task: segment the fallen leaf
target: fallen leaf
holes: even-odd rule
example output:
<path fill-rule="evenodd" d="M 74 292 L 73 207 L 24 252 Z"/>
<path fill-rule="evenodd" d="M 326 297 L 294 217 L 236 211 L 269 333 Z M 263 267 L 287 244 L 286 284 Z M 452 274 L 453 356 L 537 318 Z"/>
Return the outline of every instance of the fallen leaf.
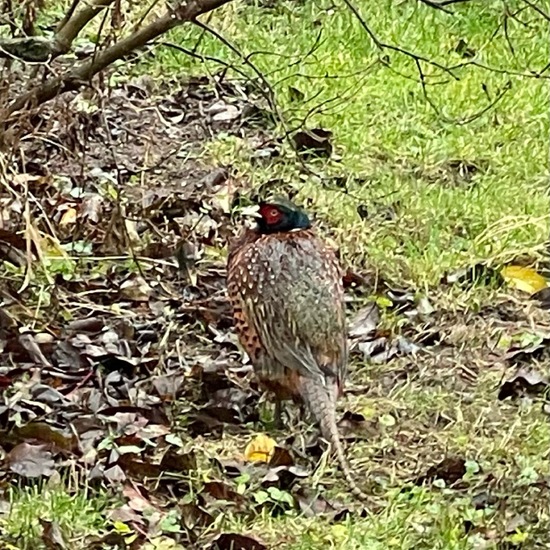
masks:
<path fill-rule="evenodd" d="M 196 504 L 183 504 L 181 507 L 183 525 L 188 529 L 194 529 L 198 527 L 202 528 L 207 527 L 213 523 L 215 518 Z"/>
<path fill-rule="evenodd" d="M 364 430 L 366 423 L 366 419 L 364 415 L 359 413 L 354 413 L 350 411 L 345 411 L 344 415 L 338 422 L 338 428 L 343 438 L 346 438 Z"/>
<path fill-rule="evenodd" d="M 151 286 L 140 276 L 124 281 L 120 286 L 120 292 L 122 297 L 136 302 L 147 302 L 150 298 L 153 292 Z"/>
<path fill-rule="evenodd" d="M 375 331 L 380 319 L 379 306 L 374 302 L 372 302 L 358 312 L 350 323 L 349 334 L 349 338 L 360 338 L 369 335 Z"/>
<path fill-rule="evenodd" d="M 220 481 L 214 481 L 212 482 L 206 482 L 204 485 L 204 492 L 211 496 L 213 498 L 217 500 L 222 500 L 231 502 L 235 502 L 237 504 L 242 504 L 245 500 L 244 496 L 238 493 L 227 484 Z"/>
<path fill-rule="evenodd" d="M 501 274 L 506 283 L 511 287 L 530 294 L 534 294 L 547 287 L 547 280 L 532 268 L 514 265 L 510 265 L 505 267 L 501 270 Z"/>
<path fill-rule="evenodd" d="M 41 537 L 42 541 L 48 550 L 63 550 L 68 547 L 63 537 L 61 530 L 56 522 L 49 521 L 44 519 L 38 519 L 43 530 Z"/>
<path fill-rule="evenodd" d="M 289 98 L 291 102 L 302 102 L 305 98 L 305 94 L 298 89 L 292 86 L 288 87 Z"/>
<path fill-rule="evenodd" d="M 466 473 L 466 462 L 462 457 L 450 456 L 452 457 L 447 457 L 437 464 L 429 468 L 426 474 L 421 476 L 416 480 L 416 484 L 422 484 L 426 482 L 430 482 L 436 479 L 442 479 L 448 484 L 452 484 L 460 480 Z"/>
<path fill-rule="evenodd" d="M 509 397 L 517 397 L 523 395 L 538 395 L 546 392 L 550 385 L 548 379 L 544 377 L 539 373 L 534 371 L 521 370 L 510 379 L 504 382 L 499 390 L 498 399 L 503 400 Z"/>
<path fill-rule="evenodd" d="M 179 453 L 170 448 L 163 456 L 160 465 L 164 470 L 168 470 L 180 472 L 188 472 L 197 468 L 196 456 L 192 453 Z"/>
<path fill-rule="evenodd" d="M 72 207 L 68 207 L 64 212 L 59 222 L 59 226 L 63 227 L 75 223 L 77 218 L 77 210 Z"/>
<path fill-rule="evenodd" d="M 549 287 L 545 287 L 532 295 L 532 299 L 539 301 L 542 307 L 546 309 L 550 309 L 550 289 Z"/>
<path fill-rule="evenodd" d="M 11 450 L 7 457 L 8 463 L 11 470 L 15 473 L 25 477 L 32 478 L 43 476 L 51 476 L 54 472 L 54 461 L 51 453 L 46 449 L 46 445 L 33 445 L 25 442 L 18 445 Z"/>
<path fill-rule="evenodd" d="M 262 480 L 262 487 L 276 487 L 282 490 L 289 490 L 298 480 L 307 478 L 309 474 L 305 469 L 298 466 L 278 466 L 269 470 Z"/>
<path fill-rule="evenodd" d="M 294 466 L 294 460 L 291 453 L 288 449 L 278 446 L 273 449 L 273 452 L 270 459 L 269 466 L 273 468 L 280 466 Z"/>
<path fill-rule="evenodd" d="M 78 442 L 76 436 L 69 431 L 63 432 L 59 429 L 55 429 L 45 422 L 31 422 L 19 427 L 14 427 L 11 433 L 12 437 L 20 441 L 33 439 L 45 443 L 53 444 L 60 449 L 76 451 L 78 447 Z"/>
<path fill-rule="evenodd" d="M 332 132 L 321 128 L 314 128 L 309 130 L 299 131 L 294 134 L 293 139 L 296 151 L 305 158 L 311 158 L 318 157 L 327 158 L 331 156 L 333 149 L 330 139 L 332 136 Z"/>
<path fill-rule="evenodd" d="M 93 193 L 88 193 L 82 198 L 81 211 L 82 219 L 86 220 L 87 219 L 93 223 L 98 223 L 101 218 L 101 207 L 103 202 L 103 198 L 99 194 Z"/>
<path fill-rule="evenodd" d="M 263 434 L 259 434 L 246 446 L 244 454 L 245 461 L 253 462 L 269 462 L 276 446 L 275 440 Z"/>

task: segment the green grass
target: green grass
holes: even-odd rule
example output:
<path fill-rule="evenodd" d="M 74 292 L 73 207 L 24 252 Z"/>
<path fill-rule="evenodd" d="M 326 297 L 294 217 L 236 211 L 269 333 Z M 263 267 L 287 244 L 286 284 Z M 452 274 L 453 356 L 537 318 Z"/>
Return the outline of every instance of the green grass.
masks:
<path fill-rule="evenodd" d="M 81 487 L 74 491 L 70 491 L 61 485 L 53 486 L 41 483 L 33 486 L 9 488 L 5 494 L 3 502 L 6 504 L 0 517 L 0 541 L 2 548 L 27 550 L 45 548 L 42 521 L 53 524 L 69 547 L 76 549 L 86 548 L 89 538 L 105 530 L 105 512 L 110 501 L 107 496 L 92 490 Z"/>
<path fill-rule="evenodd" d="M 392 281 L 412 281 L 418 289 L 436 284 L 445 271 L 482 260 L 498 263 L 540 251 L 548 235 L 548 145 L 550 105 L 547 80 L 502 73 L 542 69 L 548 62 L 548 23 L 526 10 L 522 16 L 529 27 L 510 20 L 508 33 L 516 48 L 513 56 L 501 29 L 495 34 L 503 13 L 503 2 L 495 0 L 456 4 L 454 17 L 411 0 L 356 1 L 363 16 L 381 40 L 410 50 L 446 66 L 467 62 L 455 50 L 462 39 L 476 52 L 476 61 L 497 71 L 469 65 L 454 71 L 457 79 L 429 64 L 422 63 L 433 107 L 425 99 L 414 60 L 398 52 L 379 52 L 353 15 L 340 3 L 307 1 L 282 2 L 270 10 L 234 1 L 212 17 L 211 24 L 240 49 L 269 80 L 287 125 L 277 127 L 279 134 L 298 126 L 307 115 L 306 126 L 331 129 L 338 160 L 311 163 L 312 174 L 303 177 L 290 153 L 264 167 L 252 164 L 250 144 L 244 139 L 223 135 L 204 146 L 207 159 L 233 167 L 241 180 L 255 188 L 276 177 L 291 184 L 339 244 L 346 262 L 357 268 L 370 267 Z M 504 369 L 494 363 L 487 340 L 494 337 L 495 326 L 459 317 L 464 309 L 475 310 L 496 299 L 490 288 L 464 293 L 454 291 L 436 298 L 438 307 L 456 309 L 457 316 L 441 328 L 454 342 L 453 354 L 395 361 L 383 366 L 356 361 L 350 366 L 351 383 L 369 385 L 368 394 L 347 396 L 344 407 L 366 414 L 369 428 L 367 438 L 347 447 L 353 465 L 387 502 L 381 513 L 363 519 L 353 512 L 347 520 L 336 524 L 319 517 L 308 518 L 294 510 L 274 519 L 265 510 L 257 515 L 236 515 L 224 510 L 216 519 L 216 529 L 248 532 L 281 549 L 310 550 L 318 548 L 421 549 L 534 548 L 547 543 L 548 497 L 542 482 L 549 474 L 550 425 L 538 402 L 500 403 L 495 399 Z M 39 518 L 55 521 L 73 546 L 102 528 L 104 500 L 83 492 L 72 494 L 45 488 L 10 492 L 11 511 L 0 520 L 2 532 L 18 548 L 38 548 L 40 543 Z M 136 69 L 162 79 L 216 71 L 215 62 L 200 63 L 168 47 L 157 47 L 155 58 L 144 58 Z M 463 456 L 470 468 L 464 486 L 414 486 L 410 481 L 447 455 Z M 234 53 L 212 36 L 202 36 L 198 53 L 230 61 L 251 74 Z M 243 436 L 201 442 L 207 455 L 230 457 Z M 186 26 L 171 32 L 167 40 L 191 49 L 200 37 L 200 30 Z M 329 468 L 318 477 L 334 496 L 345 498 L 343 480 Z M 480 168 L 470 178 L 457 173 L 459 162 Z M 511 88 L 494 107 L 474 118 L 511 82 Z M 347 177 L 347 193 L 335 188 L 334 176 Z M 292 101 L 290 86 L 304 93 L 304 101 Z M 479 496 L 486 493 L 497 499 L 480 507 Z M 358 206 L 366 206 L 370 216 L 362 220 L 356 212 Z M 516 529 L 510 527 L 518 514 L 525 522 Z M 526 5 L 514 0 L 507 3 L 510 10 Z M 389 64 L 378 63 L 380 55 L 389 55 Z"/>
<path fill-rule="evenodd" d="M 305 125 L 333 130 L 338 162 L 312 164 L 313 175 L 303 176 L 288 156 L 263 168 L 252 163 L 250 145 L 243 139 L 223 135 L 206 147 L 209 158 L 237 169 L 241 178 L 256 188 L 275 177 L 291 184 L 335 238 L 348 264 L 376 269 L 390 279 L 411 281 L 418 287 L 436 284 L 445 271 L 480 261 L 503 263 L 521 255 L 537 255 L 548 236 L 548 145 L 550 105 L 547 80 L 500 73 L 499 69 L 522 73 L 543 68 L 548 62 L 548 24 L 543 18 L 527 17 L 529 29 L 512 20 L 507 31 L 516 51 L 512 56 L 502 30 L 494 34 L 502 18 L 503 2 L 457 4 L 454 17 L 414 2 L 355 2 L 379 38 L 448 66 L 467 61 L 454 51 L 461 39 L 476 51 L 476 61 L 497 71 L 467 65 L 455 72 L 456 80 L 426 63 L 422 65 L 433 107 L 425 99 L 414 60 L 389 50 L 390 66 L 376 64 L 380 54 L 351 13 L 339 4 L 329 13 L 329 2 L 284 3 L 273 10 L 260 10 L 232 2 L 211 24 L 248 56 L 271 83 L 287 125 L 280 132 L 296 127 L 311 112 Z M 547 455 L 550 442 L 550 425 L 535 402 L 519 408 L 495 400 L 503 370 L 491 370 L 483 361 L 489 324 L 474 329 L 462 324 L 464 339 L 450 364 L 422 359 L 405 384 L 383 387 L 384 376 L 400 366 L 351 365 L 355 381 L 369 384 L 369 396 L 348 397 L 347 408 L 367 412 L 376 433 L 348 448 L 362 479 L 373 481 L 388 501 L 382 513 L 369 518 L 351 517 L 340 525 L 291 513 L 276 519 L 265 514 L 248 521 L 227 516 L 228 527 L 250 532 L 281 548 L 309 550 L 315 548 L 410 548 L 451 549 L 533 547 L 544 539 L 548 513 L 534 480 L 548 475 Z M 463 489 L 413 487 L 408 482 L 450 453 L 461 456 L 477 467 Z M 215 63 L 198 64 L 171 49 L 158 48 L 152 71 L 161 74 L 215 71 Z M 250 69 L 215 39 L 204 35 L 198 52 L 232 61 L 245 71 Z M 491 292 L 481 291 L 444 298 L 459 310 L 462 304 L 474 309 L 495 299 Z M 175 30 L 168 39 L 189 48 L 197 42 L 197 29 Z M 482 366 L 475 381 L 464 381 L 461 368 L 471 369 L 472 351 Z M 348 177 L 347 194 L 334 189 L 333 176 Z M 497 503 L 479 507 L 477 500 L 485 491 L 496 497 Z M 465 178 L 456 167 L 460 162 L 480 168 Z M 288 92 L 291 85 L 304 93 L 305 102 L 293 102 Z M 487 112 L 481 113 L 508 85 L 511 89 Z M 366 205 L 370 215 L 363 221 L 356 212 L 359 205 Z M 384 427 L 378 419 L 392 414 L 396 425 Z M 515 530 L 509 525 L 516 514 L 526 522 Z M 314 53 L 307 57 L 322 29 L 322 36 Z M 334 480 L 327 470 L 321 480 Z"/>
<path fill-rule="evenodd" d="M 508 261 L 514 255 L 538 250 L 548 234 L 548 160 L 549 100 L 547 80 L 525 77 L 469 66 L 454 71 L 456 78 L 426 63 L 422 64 L 432 102 L 437 106 L 438 113 L 425 101 L 414 60 L 400 53 L 388 51 L 389 67 L 377 63 L 380 53 L 349 10 L 339 4 L 331 11 L 329 2 L 284 2 L 274 10 L 252 8 L 238 2 L 229 4 L 211 23 L 267 76 L 289 128 L 296 127 L 312 109 L 306 125 L 326 127 L 334 132 L 334 143 L 342 162 L 312 167 L 319 176 L 303 180 L 283 161 L 261 169 L 251 166 L 245 145 L 226 140 L 212 145 L 216 159 L 232 160 L 255 186 L 280 176 L 302 189 L 301 198 L 314 198 L 311 207 L 336 227 L 337 238 L 349 263 L 372 265 L 389 277 L 404 277 L 420 283 L 435 283 L 447 269 L 480 260 Z M 508 35 L 516 50 L 512 56 L 502 28 L 503 3 L 498 1 L 457 5 L 452 16 L 411 1 L 398 3 L 385 0 L 378 2 L 359 2 L 361 13 L 382 41 L 394 44 L 449 67 L 469 60 L 454 52 L 461 39 L 476 52 L 475 62 L 500 70 L 524 73 L 543 69 L 548 60 L 547 21 L 524 13 L 528 28 L 509 20 Z M 147 68 L 157 75 L 214 72 L 216 63 L 198 63 L 170 48 L 158 48 L 153 65 Z M 234 62 L 239 68 L 251 72 L 229 49 L 209 35 L 204 35 L 197 52 Z M 194 47 L 200 31 L 186 27 L 174 30 L 167 39 L 188 48 Z M 319 182 L 336 174 L 349 177 L 348 194 L 324 189 Z M 481 169 L 466 182 L 448 163 L 454 160 L 477 166 Z M 469 123 L 462 123 L 486 108 L 509 83 L 511 88 L 495 106 Z M 291 102 L 289 86 L 299 89 L 306 96 L 304 102 Z M 368 206 L 370 217 L 362 221 L 355 210 L 359 204 Z M 394 206 L 395 218 L 386 220 L 387 206 Z M 518 0 L 510 8 L 523 6 Z"/>

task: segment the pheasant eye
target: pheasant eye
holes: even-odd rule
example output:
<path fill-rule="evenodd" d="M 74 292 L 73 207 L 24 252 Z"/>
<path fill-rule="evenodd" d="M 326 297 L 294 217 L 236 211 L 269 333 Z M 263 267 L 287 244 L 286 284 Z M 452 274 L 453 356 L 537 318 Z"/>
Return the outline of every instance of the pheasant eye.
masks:
<path fill-rule="evenodd" d="M 282 216 L 281 211 L 274 207 L 265 207 L 261 212 L 261 214 L 265 220 L 267 224 L 271 225 L 275 224 L 279 222 Z"/>

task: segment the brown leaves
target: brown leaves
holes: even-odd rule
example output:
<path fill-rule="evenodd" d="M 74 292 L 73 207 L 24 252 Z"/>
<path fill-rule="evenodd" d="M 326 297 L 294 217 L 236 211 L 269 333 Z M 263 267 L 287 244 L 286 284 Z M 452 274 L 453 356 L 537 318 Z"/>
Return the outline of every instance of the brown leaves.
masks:
<path fill-rule="evenodd" d="M 521 370 L 512 377 L 504 382 L 501 387 L 498 394 L 498 399 L 503 400 L 509 397 L 517 397 L 525 395 L 541 395 L 546 393 L 550 388 L 550 384 L 547 378 L 532 370 Z"/>
<path fill-rule="evenodd" d="M 313 128 L 313 129 L 298 131 L 293 136 L 293 140 L 296 151 L 302 155 L 305 159 L 316 158 L 327 158 L 331 156 L 333 149 L 332 144 L 330 140 L 332 136 L 332 132 L 321 128 Z"/>
<path fill-rule="evenodd" d="M 462 457 L 451 456 L 445 458 L 437 464 L 430 467 L 425 474 L 419 477 L 416 481 L 417 484 L 421 484 L 427 482 L 431 482 L 437 479 L 441 479 L 447 484 L 451 485 L 462 479 L 466 472 L 466 462 Z"/>
<path fill-rule="evenodd" d="M 10 470 L 15 473 L 24 477 L 30 478 L 43 477 L 41 476 L 50 477 L 54 472 L 54 461 L 51 453 L 46 449 L 46 445 L 33 445 L 26 443 L 22 443 L 12 449 L 8 454 L 7 459 Z"/>

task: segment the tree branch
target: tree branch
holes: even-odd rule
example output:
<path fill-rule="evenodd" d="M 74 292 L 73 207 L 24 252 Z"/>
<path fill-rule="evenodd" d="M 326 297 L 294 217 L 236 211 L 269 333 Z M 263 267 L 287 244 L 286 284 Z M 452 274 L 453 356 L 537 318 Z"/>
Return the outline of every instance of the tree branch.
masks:
<path fill-rule="evenodd" d="M 63 20 L 59 25 L 52 40 L 37 36 L 27 36 L 9 39 L 0 39 L 0 57 L 14 57 L 22 61 L 44 63 L 53 58 L 68 52 L 74 40 L 88 23 L 99 13 L 115 0 L 93 0 L 81 10 L 76 11 L 77 0 L 75 0 Z"/>
<path fill-rule="evenodd" d="M 135 32 L 79 64 L 59 77 L 54 78 L 39 85 L 14 100 L 7 110 L 9 116 L 31 104 L 36 106 L 48 101 L 62 93 L 79 89 L 82 85 L 115 61 L 120 59 L 171 29 L 184 23 L 193 20 L 200 15 L 215 9 L 227 3 L 232 0 L 189 0 L 184 3 L 180 3 L 142 29 L 135 30 Z"/>
<path fill-rule="evenodd" d="M 58 26 L 56 34 L 54 38 L 53 55 L 57 56 L 68 52 L 74 40 L 88 23 L 102 10 L 112 4 L 113 0 L 93 0 L 86 5 L 82 10 L 76 11 L 73 8 L 73 14 L 71 15 Z"/>

